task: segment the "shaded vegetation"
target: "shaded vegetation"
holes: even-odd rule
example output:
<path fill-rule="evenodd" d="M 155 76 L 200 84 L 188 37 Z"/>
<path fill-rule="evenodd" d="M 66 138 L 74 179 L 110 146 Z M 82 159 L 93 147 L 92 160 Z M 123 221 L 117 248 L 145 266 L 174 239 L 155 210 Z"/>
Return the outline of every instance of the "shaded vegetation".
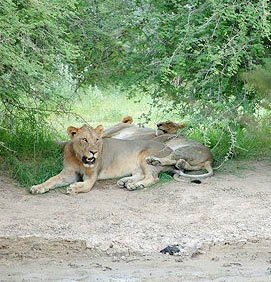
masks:
<path fill-rule="evenodd" d="M 2 164 L 2 168 L 10 171 L 12 176 L 18 180 L 22 185 L 27 186 L 47 180 L 50 177 L 59 173 L 62 168 L 62 153 L 59 147 L 55 142 L 56 134 L 54 137 L 51 131 L 42 124 L 39 128 L 35 125 L 31 126 L 28 122 L 17 121 L 12 133 L 7 129 L 1 127 L 0 130 L 2 146 L 1 155 L 6 159 Z M 0 163 L 1 165 L 1 158 Z"/>

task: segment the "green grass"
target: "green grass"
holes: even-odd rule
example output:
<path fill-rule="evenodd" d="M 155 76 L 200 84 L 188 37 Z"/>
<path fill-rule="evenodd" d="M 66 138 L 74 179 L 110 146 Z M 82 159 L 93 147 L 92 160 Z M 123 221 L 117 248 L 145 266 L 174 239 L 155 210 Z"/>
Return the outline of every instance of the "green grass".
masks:
<path fill-rule="evenodd" d="M 50 177 L 60 172 L 62 168 L 62 153 L 58 145 L 54 141 L 54 137 L 44 126 L 37 128 L 28 123 L 20 123 L 14 130 L 15 134 L 10 134 L 10 132 L 0 127 L 1 141 L 6 147 L 0 146 L 0 167 L 5 170 L 8 171 L 13 178 L 17 179 L 22 186 L 28 187 L 32 185 L 40 183 L 46 180 Z"/>
<path fill-rule="evenodd" d="M 229 159 L 245 160 L 266 158 L 266 157 L 271 155 L 271 120 L 269 116 L 265 116 L 257 119 L 256 116 L 253 123 L 248 124 L 246 127 L 242 127 L 237 124 L 237 125 L 230 124 L 229 126 L 221 125 L 214 125 L 211 127 L 206 126 L 204 130 L 199 127 L 194 127 L 188 134 L 189 137 L 202 143 L 210 147 L 215 159 L 214 167 L 219 166 Z"/>
<path fill-rule="evenodd" d="M 139 97 L 128 99 L 124 93 L 122 93 L 117 89 L 111 89 L 111 91 L 102 92 L 98 89 L 90 88 L 88 90 L 82 91 L 76 96 L 73 97 L 75 102 L 72 107 L 72 111 L 81 116 L 67 115 L 62 118 L 58 118 L 56 116 L 52 116 L 51 119 L 53 121 L 57 118 L 57 121 L 52 123 L 57 126 L 58 131 L 65 132 L 66 128 L 71 125 L 74 126 L 80 126 L 86 122 L 93 126 L 101 124 L 106 128 L 118 123 L 123 117 L 129 115 L 133 117 L 135 123 L 138 123 L 140 115 L 144 112 L 148 112 L 151 100 L 149 97 Z"/>

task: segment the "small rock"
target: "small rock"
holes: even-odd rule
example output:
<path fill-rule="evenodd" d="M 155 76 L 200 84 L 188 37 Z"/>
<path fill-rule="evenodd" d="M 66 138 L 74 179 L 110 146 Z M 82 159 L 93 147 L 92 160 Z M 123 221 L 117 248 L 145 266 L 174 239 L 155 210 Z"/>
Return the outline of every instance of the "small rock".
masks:
<path fill-rule="evenodd" d="M 170 255 L 175 255 L 173 254 L 178 253 L 180 252 L 180 248 L 179 250 L 178 245 L 170 245 L 160 251 L 160 253 L 166 254 L 168 253 Z"/>
<path fill-rule="evenodd" d="M 217 257 L 214 257 L 210 260 L 215 261 L 219 261 L 219 257 L 215 256 Z"/>

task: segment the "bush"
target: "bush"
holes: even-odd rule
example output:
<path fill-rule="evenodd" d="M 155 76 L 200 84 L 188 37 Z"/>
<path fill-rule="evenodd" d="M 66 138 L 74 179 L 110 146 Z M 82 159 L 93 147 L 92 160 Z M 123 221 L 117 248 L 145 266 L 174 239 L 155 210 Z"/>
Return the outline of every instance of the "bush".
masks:
<path fill-rule="evenodd" d="M 62 167 L 62 156 L 60 148 L 55 142 L 56 137 L 52 135 L 45 124 L 39 125 L 31 124 L 26 121 L 24 122 L 20 120 L 16 124 L 16 126 L 12 132 L 1 126 L 0 129 L 1 140 L 0 149 L 0 155 L 2 158 L 1 168 L 6 168 L 14 178 L 18 180 L 21 185 L 29 187 L 29 186 L 40 183 L 46 180 L 50 177 L 59 173 Z"/>

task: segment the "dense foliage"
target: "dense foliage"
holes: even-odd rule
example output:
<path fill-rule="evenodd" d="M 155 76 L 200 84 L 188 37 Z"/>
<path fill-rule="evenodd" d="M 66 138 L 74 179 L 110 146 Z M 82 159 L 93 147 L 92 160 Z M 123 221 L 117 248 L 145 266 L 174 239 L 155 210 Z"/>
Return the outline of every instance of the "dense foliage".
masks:
<path fill-rule="evenodd" d="M 252 70 L 242 73 L 241 76 L 242 78 L 252 90 L 256 91 L 264 107 L 270 109 L 271 103 L 271 59 L 269 58 L 264 60 L 264 64 L 260 66 L 258 66 Z"/>
<path fill-rule="evenodd" d="M 83 6 L 84 17 L 78 17 L 77 26 L 81 25 L 81 30 L 77 29 L 76 38 L 82 53 L 77 65 L 81 70 L 84 78 L 83 83 L 100 83 L 107 79 L 120 82 L 126 86 L 137 85 L 154 96 L 172 99 L 177 102 L 192 101 L 199 99 L 221 104 L 229 99 L 240 101 L 247 94 L 239 77 L 240 70 L 251 70 L 258 64 L 262 63 L 263 58 L 270 56 L 271 17 L 267 1 L 222 1 L 218 0 L 196 1 L 189 0 L 155 1 L 92 1 L 96 5 L 87 8 Z"/>
<path fill-rule="evenodd" d="M 71 74 L 79 86 L 93 84 L 104 85 L 118 83 L 134 92 L 135 87 L 152 95 L 154 99 L 172 100 L 177 104 L 189 105 L 199 100 L 206 102 L 208 106 L 221 110 L 230 102 L 235 106 L 239 106 L 245 100 L 250 102 L 254 97 L 252 91 L 248 92 L 239 76 L 240 71 L 247 71 L 262 63 L 263 58 L 270 56 L 271 16 L 266 0 L 257 1 L 247 0 L 224 1 L 216 0 L 201 1 L 183 0 L 155 1 L 151 0 L 131 1 L 103 0 L 99 1 L 79 0 L 66 1 L 52 0 L 33 1 L 27 0 L 5 0 L 0 2 L 0 54 L 3 59 L 0 64 L 0 97 L 6 113 L 13 114 L 27 110 L 59 109 L 59 94 L 55 91 L 66 70 Z M 254 108 L 248 102 L 245 106 Z"/>
<path fill-rule="evenodd" d="M 62 79 L 62 69 L 64 65 L 72 63 L 77 54 L 77 48 L 67 40 L 67 23 L 74 12 L 73 1 L 45 0 L 40 1 L 20 0 L 2 0 L 0 5 L 0 98 L 1 118 L 10 122 L 22 120 L 30 120 L 34 123 L 48 111 L 55 110 L 61 110 L 63 103 L 63 97 L 60 97 L 56 91 L 59 83 Z"/>

